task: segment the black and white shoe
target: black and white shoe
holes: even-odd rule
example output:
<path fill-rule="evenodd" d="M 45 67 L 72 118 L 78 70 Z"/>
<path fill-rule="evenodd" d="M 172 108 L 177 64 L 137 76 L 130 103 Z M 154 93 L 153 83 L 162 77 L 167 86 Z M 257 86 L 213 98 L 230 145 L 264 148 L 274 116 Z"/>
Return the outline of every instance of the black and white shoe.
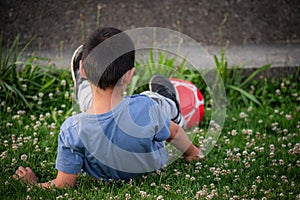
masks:
<path fill-rule="evenodd" d="M 166 76 L 158 75 L 154 75 L 151 79 L 149 83 L 149 87 L 150 91 L 155 92 L 165 97 L 171 99 L 174 103 L 175 101 L 176 107 L 178 112 L 176 116 L 172 119 L 171 120 L 176 123 L 182 126 L 183 120 L 183 118 L 181 114 L 180 107 L 177 97 L 177 94 L 175 88 L 168 78 L 164 77 Z"/>
<path fill-rule="evenodd" d="M 76 102 L 78 99 L 78 89 L 79 85 L 83 82 L 84 79 L 81 76 L 79 71 L 79 67 L 80 61 L 82 58 L 83 49 L 83 45 L 80 45 L 74 52 L 71 61 L 71 65 L 70 65 L 72 77 L 74 84 L 74 91 Z"/>

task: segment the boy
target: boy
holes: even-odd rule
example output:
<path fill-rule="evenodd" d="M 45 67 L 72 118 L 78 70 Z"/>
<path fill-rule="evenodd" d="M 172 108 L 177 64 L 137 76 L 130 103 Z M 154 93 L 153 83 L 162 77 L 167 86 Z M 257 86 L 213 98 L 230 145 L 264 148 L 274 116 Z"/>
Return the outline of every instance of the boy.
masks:
<path fill-rule="evenodd" d="M 74 78 L 75 96 L 84 112 L 68 118 L 62 125 L 58 140 L 58 150 L 56 162 L 57 176 L 54 180 L 40 184 L 30 168 L 19 167 L 15 174 L 22 180 L 44 187 L 54 186 L 59 188 L 75 186 L 77 175 L 83 170 L 94 177 L 106 180 L 127 180 L 162 168 L 167 162 L 167 153 L 164 147 L 164 141 L 168 141 L 182 152 L 187 162 L 200 159 L 204 156 L 192 143 L 179 125 L 170 120 L 162 110 L 159 104 L 146 95 L 135 95 L 127 97 L 122 96 L 126 87 L 130 82 L 134 72 L 134 62 L 135 58 L 133 42 L 124 32 L 114 28 L 100 28 L 90 35 L 83 47 L 82 58 L 79 62 L 79 69 L 73 65 L 72 73 Z M 151 89 L 169 98 L 167 100 L 159 95 L 155 96 L 158 102 L 165 101 L 178 108 L 174 91 L 168 87 L 169 81 L 161 76 L 155 76 L 150 83 Z M 169 109 L 170 116 L 174 116 L 174 122 L 180 115 L 179 110 L 174 111 Z M 118 50 L 123 48 L 131 50 L 123 54 L 119 54 Z M 86 99 L 88 89 L 92 94 L 92 98 Z M 83 84 L 88 83 L 82 79 L 88 79 L 89 87 Z"/>

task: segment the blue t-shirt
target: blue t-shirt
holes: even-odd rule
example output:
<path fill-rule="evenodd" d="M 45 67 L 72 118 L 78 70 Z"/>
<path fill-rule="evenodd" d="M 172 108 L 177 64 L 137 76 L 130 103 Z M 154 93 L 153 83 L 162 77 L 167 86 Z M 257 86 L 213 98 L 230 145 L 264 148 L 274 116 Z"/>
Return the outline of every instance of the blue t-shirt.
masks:
<path fill-rule="evenodd" d="M 115 180 L 125 180 L 160 169 L 167 163 L 168 155 L 164 147 L 164 141 L 169 138 L 170 134 L 169 130 L 170 120 L 161 110 L 158 104 L 146 95 L 135 95 L 128 97 L 124 97 L 122 101 L 112 110 L 103 114 L 92 114 L 82 113 L 68 118 L 62 125 L 58 140 L 58 150 L 56 162 L 56 168 L 60 171 L 71 174 L 76 174 L 80 173 L 82 169 L 92 176 L 106 180 L 114 179 Z"/>

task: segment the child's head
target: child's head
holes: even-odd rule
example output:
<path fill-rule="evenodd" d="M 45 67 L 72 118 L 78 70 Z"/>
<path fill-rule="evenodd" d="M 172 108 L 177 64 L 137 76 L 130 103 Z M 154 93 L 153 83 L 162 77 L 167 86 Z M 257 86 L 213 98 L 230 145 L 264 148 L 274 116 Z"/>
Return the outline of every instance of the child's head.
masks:
<path fill-rule="evenodd" d="M 134 45 L 132 41 L 128 35 L 120 30 L 115 28 L 108 27 L 106 28 L 99 28 L 88 37 L 83 47 L 83 53 L 82 57 L 83 63 L 83 68 L 87 78 L 92 84 L 104 90 L 113 88 L 117 84 L 120 79 L 126 72 L 134 67 L 135 57 Z M 107 62 L 110 58 L 115 58 L 108 66 L 104 66 L 100 63 Z M 119 50 L 124 48 L 129 50 L 124 55 L 118 55 L 120 51 Z M 112 37 L 112 36 L 116 35 L 117 37 Z M 112 38 L 108 40 L 107 39 L 111 37 Z M 98 46 L 100 44 L 103 46 Z"/>

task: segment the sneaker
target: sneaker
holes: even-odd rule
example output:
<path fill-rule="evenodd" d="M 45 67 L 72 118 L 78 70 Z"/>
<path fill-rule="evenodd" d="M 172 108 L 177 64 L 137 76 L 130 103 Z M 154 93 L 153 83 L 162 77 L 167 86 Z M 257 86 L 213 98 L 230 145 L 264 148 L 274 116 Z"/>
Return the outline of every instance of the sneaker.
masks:
<path fill-rule="evenodd" d="M 74 52 L 71 61 L 71 71 L 72 77 L 74 84 L 74 91 L 76 102 L 78 99 L 78 86 L 82 83 L 84 79 L 81 76 L 79 71 L 79 67 L 80 61 L 82 58 L 82 54 L 83 48 L 82 50 L 83 45 L 80 45 Z"/>
<path fill-rule="evenodd" d="M 170 80 L 165 77 L 161 75 L 154 75 L 151 79 L 149 85 L 149 87 L 150 91 L 155 92 L 165 97 L 170 99 L 174 102 L 175 102 L 178 112 L 176 116 L 172 119 L 171 120 L 180 125 L 182 124 L 183 120 L 182 120 L 183 118 L 181 114 L 179 103 L 177 98 L 177 94 L 175 88 L 171 82 L 170 81 Z"/>

